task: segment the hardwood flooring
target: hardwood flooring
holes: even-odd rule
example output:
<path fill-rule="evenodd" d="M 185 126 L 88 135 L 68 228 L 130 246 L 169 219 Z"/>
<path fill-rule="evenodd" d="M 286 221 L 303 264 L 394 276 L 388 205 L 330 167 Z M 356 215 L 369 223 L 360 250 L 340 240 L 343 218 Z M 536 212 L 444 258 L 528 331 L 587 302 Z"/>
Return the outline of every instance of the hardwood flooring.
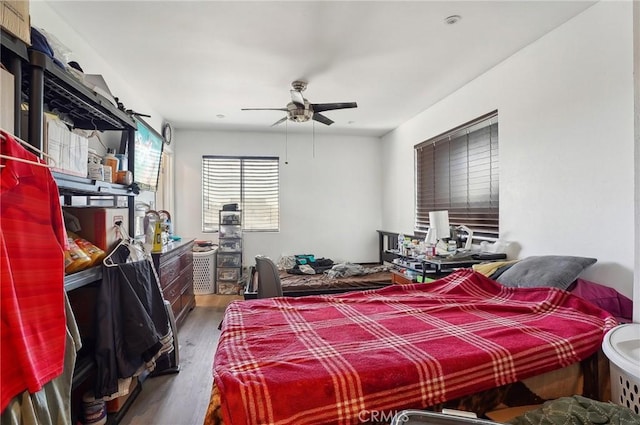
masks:
<path fill-rule="evenodd" d="M 198 295 L 196 299 L 196 306 L 189 314 L 178 331 L 180 372 L 146 379 L 142 384 L 142 390 L 119 424 L 123 425 L 195 425 L 202 424 L 209 400 L 212 381 L 212 364 L 220 333 L 218 326 L 223 316 L 225 307 L 233 300 L 243 298 L 238 296 Z"/>

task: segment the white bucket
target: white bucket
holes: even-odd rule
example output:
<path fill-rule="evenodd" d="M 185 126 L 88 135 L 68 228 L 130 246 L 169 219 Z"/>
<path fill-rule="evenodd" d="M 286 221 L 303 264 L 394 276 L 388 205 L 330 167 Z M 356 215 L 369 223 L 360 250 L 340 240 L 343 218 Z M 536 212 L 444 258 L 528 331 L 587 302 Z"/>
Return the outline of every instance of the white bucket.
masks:
<path fill-rule="evenodd" d="M 602 346 L 603 351 L 610 361 L 611 397 L 613 402 L 629 408 L 636 414 L 640 414 L 640 324 L 636 323 L 630 323 L 617 326 L 609 331 L 605 336 Z"/>

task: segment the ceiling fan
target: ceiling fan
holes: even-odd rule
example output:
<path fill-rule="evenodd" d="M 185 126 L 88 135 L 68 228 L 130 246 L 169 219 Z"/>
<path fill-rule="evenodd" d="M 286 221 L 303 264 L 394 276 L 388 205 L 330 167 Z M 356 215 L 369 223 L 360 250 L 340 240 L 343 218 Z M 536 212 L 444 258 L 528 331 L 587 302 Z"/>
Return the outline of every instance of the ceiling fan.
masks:
<path fill-rule="evenodd" d="M 303 97 L 302 93 L 307 87 L 308 82 L 297 80 L 292 83 L 293 90 L 290 90 L 292 100 L 287 104 L 285 108 L 243 108 L 242 111 L 251 110 L 274 110 L 283 111 L 288 114 L 273 124 L 272 127 L 282 123 L 288 119 L 297 122 L 305 122 L 311 119 L 329 126 L 334 122 L 320 112 L 339 109 L 356 108 L 357 106 L 356 102 L 336 103 L 319 103 L 317 104 L 311 103 Z"/>

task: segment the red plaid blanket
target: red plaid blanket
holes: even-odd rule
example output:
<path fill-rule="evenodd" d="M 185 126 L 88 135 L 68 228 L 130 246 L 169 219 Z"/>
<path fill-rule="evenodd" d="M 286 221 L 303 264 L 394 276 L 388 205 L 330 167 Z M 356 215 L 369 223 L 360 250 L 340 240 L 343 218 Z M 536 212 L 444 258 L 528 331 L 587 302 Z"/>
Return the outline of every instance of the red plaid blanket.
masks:
<path fill-rule="evenodd" d="M 372 412 L 391 412 L 407 408 L 420 408 L 516 381 L 575 363 L 596 352 L 606 331 L 617 324 L 610 314 L 564 291 L 552 288 L 507 288 L 471 270 L 462 270 L 430 284 L 395 285 L 381 289 L 334 296 L 271 299 L 233 302 L 227 309 L 213 368 L 215 383 L 220 388 L 225 424 L 309 424 L 322 423 L 355 424 L 370 418 Z"/>

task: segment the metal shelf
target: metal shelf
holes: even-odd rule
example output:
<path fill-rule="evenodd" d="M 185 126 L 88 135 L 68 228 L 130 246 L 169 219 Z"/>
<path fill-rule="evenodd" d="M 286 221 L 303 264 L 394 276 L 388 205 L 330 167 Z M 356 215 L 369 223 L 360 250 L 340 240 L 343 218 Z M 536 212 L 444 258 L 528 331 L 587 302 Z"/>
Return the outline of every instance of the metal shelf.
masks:
<path fill-rule="evenodd" d="M 50 109 L 55 109 L 71 117 L 75 128 L 104 130 L 136 130 L 136 124 L 132 117 L 116 107 L 106 98 L 94 92 L 80 82 L 64 69 L 54 63 L 50 57 L 40 51 L 29 50 L 30 65 L 35 69 L 42 69 L 44 73 L 44 103 L 48 105 Z M 27 79 L 23 79 L 23 91 L 31 96 L 31 84 L 38 84 L 37 80 L 32 83 Z"/>
<path fill-rule="evenodd" d="M 12 35 L 5 32 L 5 30 L 3 29 L 0 36 L 1 44 L 3 49 L 7 49 L 15 55 L 19 57 L 23 60 L 28 60 L 27 46 L 23 41 Z"/>
<path fill-rule="evenodd" d="M 61 195 L 87 195 L 106 196 L 110 195 L 133 196 L 135 195 L 129 186 L 84 178 L 58 172 L 52 172 L 58 186 Z"/>
<path fill-rule="evenodd" d="M 94 282 L 101 280 L 102 276 L 102 270 L 101 266 L 97 266 L 84 270 L 65 276 L 64 283 L 64 287 L 67 292 L 87 285 Z"/>
<path fill-rule="evenodd" d="M 92 356 L 90 355 L 82 355 L 77 358 L 73 374 L 72 383 L 72 389 L 74 389 L 83 382 L 84 382 L 96 366 Z"/>

